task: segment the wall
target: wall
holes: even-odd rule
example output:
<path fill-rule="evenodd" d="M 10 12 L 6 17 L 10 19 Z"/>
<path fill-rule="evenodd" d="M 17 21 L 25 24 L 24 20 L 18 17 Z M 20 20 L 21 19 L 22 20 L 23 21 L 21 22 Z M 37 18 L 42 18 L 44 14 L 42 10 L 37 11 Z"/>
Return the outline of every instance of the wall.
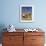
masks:
<path fill-rule="evenodd" d="M 45 22 L 46 18 L 46 7 L 45 3 L 46 5 L 46 0 L 1 0 L 1 9 L 0 22 L 0 26 L 2 24 L 6 26 L 10 24 L 12 24 L 17 28 L 25 28 L 34 27 L 38 27 L 39 25 L 43 27 L 46 27 L 46 20 Z M 31 23 L 21 23 L 19 19 L 20 11 L 19 13 L 20 9 L 20 5 L 22 5 L 23 4 L 30 5 L 34 5 L 34 13 L 35 21 Z"/>

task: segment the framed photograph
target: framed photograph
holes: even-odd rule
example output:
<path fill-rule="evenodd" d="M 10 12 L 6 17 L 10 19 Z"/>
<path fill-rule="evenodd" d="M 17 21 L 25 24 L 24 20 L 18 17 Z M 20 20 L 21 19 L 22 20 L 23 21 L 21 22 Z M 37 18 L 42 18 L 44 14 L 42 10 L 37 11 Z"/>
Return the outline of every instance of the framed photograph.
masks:
<path fill-rule="evenodd" d="M 33 22 L 34 20 L 34 6 L 32 5 L 21 5 L 20 8 L 20 22 Z"/>

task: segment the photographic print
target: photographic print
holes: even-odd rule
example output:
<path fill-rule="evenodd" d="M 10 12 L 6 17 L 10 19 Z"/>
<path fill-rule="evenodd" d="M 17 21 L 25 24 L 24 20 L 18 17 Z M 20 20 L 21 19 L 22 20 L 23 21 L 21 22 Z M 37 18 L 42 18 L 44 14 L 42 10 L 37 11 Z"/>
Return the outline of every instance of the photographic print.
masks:
<path fill-rule="evenodd" d="M 20 8 L 20 21 L 23 22 L 32 22 L 33 21 L 34 11 L 34 7 L 31 5 L 21 5 Z"/>

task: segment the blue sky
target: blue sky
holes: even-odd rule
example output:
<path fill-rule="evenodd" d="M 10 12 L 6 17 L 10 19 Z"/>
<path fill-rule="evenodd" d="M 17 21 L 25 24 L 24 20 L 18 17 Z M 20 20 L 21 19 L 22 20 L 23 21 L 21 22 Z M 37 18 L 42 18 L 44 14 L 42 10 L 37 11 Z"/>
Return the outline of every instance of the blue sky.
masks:
<path fill-rule="evenodd" d="M 26 12 L 32 12 L 32 7 L 22 7 L 22 11 L 23 13 Z"/>

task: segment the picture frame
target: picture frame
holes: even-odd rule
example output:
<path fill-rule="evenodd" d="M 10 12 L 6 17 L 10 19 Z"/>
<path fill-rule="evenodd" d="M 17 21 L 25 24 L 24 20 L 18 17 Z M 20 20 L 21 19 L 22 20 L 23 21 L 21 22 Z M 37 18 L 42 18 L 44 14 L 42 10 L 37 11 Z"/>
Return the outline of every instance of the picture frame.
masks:
<path fill-rule="evenodd" d="M 20 22 L 33 22 L 34 20 L 34 6 L 32 5 L 20 5 Z"/>

